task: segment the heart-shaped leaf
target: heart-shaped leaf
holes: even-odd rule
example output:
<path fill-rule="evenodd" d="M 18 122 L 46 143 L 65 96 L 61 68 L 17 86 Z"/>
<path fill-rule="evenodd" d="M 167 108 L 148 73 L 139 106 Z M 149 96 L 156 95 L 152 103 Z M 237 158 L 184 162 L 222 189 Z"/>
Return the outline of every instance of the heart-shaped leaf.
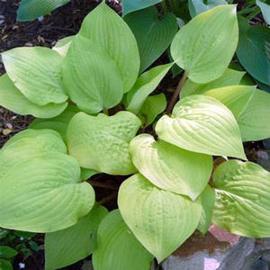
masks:
<path fill-rule="evenodd" d="M 72 119 L 69 125 L 67 133 L 67 137 L 69 153 L 77 159 L 82 167 L 91 169 L 113 175 L 126 175 L 134 173 L 136 170 L 132 163 L 128 149 L 130 140 L 134 138 L 142 122 L 132 113 L 122 111 L 113 116 L 108 116 L 100 113 L 98 116 L 90 116 L 84 113 L 77 113 Z"/>
<path fill-rule="evenodd" d="M 212 158 L 206 155 L 195 153 L 180 149 L 180 148 L 162 141 L 156 141 L 151 135 L 145 134 L 141 134 L 133 139 L 130 144 L 130 151 L 132 158 L 134 164 L 141 174 L 145 176 L 150 181 L 159 188 L 180 194 L 188 196 L 194 201 L 205 188 L 210 178 L 212 170 Z"/>
<path fill-rule="evenodd" d="M 168 13 L 161 17 L 159 11 L 154 7 L 149 7 L 151 8 L 144 9 L 125 16 L 125 20 L 133 32 L 136 38 L 138 44 L 140 55 L 141 62 L 141 66 L 140 71 L 142 72 L 147 68 L 157 59 L 161 56 L 164 51 L 168 48 L 172 41 L 178 29 L 176 17 L 172 13 Z"/>
<path fill-rule="evenodd" d="M 147 71 L 140 76 L 137 80 L 134 86 L 131 91 L 127 94 L 127 102 L 128 100 L 127 110 L 137 114 L 140 110 L 148 96 L 153 92 L 168 72 L 172 66 L 172 64 L 165 64 L 167 65 L 163 65 L 155 67 Z"/>
<path fill-rule="evenodd" d="M 6 70 L 9 77 L 22 94 L 30 101 L 35 104 L 42 106 L 51 103 L 62 103 L 66 101 L 68 97 L 66 95 L 63 89 L 61 81 L 61 68 L 63 59 L 56 51 L 42 47 L 22 47 L 20 48 L 16 48 L 2 53 L 2 59 Z"/>
<path fill-rule="evenodd" d="M 123 96 L 123 85 L 118 68 L 113 60 L 96 44 L 92 40 L 79 36 L 77 36 L 72 42 L 65 59 L 62 72 L 63 74 L 63 81 L 65 88 L 73 102 L 77 104 L 83 111 L 94 114 L 117 105 L 121 100 Z"/>
<path fill-rule="evenodd" d="M 180 195 L 159 189 L 146 180 L 142 175 L 136 174 L 128 179 L 121 185 L 118 197 L 118 203 L 121 214 L 124 220 L 136 237 L 150 253 L 154 255 L 160 262 L 168 256 L 182 244 L 195 230 L 199 222 L 201 214 L 201 207 L 199 203 L 193 202 L 185 197 Z"/>
<path fill-rule="evenodd" d="M 49 118 L 54 117 L 60 114 L 64 111 L 67 106 L 67 103 L 57 104 L 51 103 L 43 106 L 37 105 L 33 103 L 24 96 L 16 87 L 10 79 L 7 74 L 0 77 L 0 105 L 18 114 L 23 115 L 32 115 L 36 117 L 43 118 Z"/>
<path fill-rule="evenodd" d="M 73 226 L 64 230 L 46 234 L 45 241 L 45 257 L 46 269 L 55 269 L 62 268 L 83 259 L 91 254 L 96 246 L 96 235 L 97 229 L 102 219 L 106 216 L 107 212 L 106 208 L 99 206 L 95 206 L 89 213 L 89 214 L 82 218 Z"/>
<path fill-rule="evenodd" d="M 243 159 L 246 159 L 241 139 L 240 131 L 237 123 L 231 111 L 227 107 L 217 100 L 211 97 L 200 95 L 192 95 L 184 98 L 174 106 L 172 117 L 164 115 L 158 122 L 155 129 L 160 139 L 184 149 L 194 152 L 203 153 L 211 155 L 235 157 Z"/>
<path fill-rule="evenodd" d="M 214 173 L 213 179 L 213 183 L 216 193 L 216 201 L 213 216 L 213 222 L 220 227 L 233 233 L 249 237 L 261 238 L 270 236 L 270 188 L 269 184 L 270 180 L 270 173 L 255 163 L 249 162 L 244 163 L 240 161 L 232 160 L 221 164 Z"/>
<path fill-rule="evenodd" d="M 120 73 L 123 83 L 124 92 L 128 92 L 136 81 L 140 66 L 140 60 L 138 48 L 134 35 L 122 18 L 102 1 L 103 2 L 97 6 L 83 21 L 81 29 L 79 33 L 83 36 L 92 40 L 96 47 L 97 47 L 106 53 L 115 61 Z"/>
<path fill-rule="evenodd" d="M 236 6 L 232 5 L 221 5 L 198 15 L 185 25 L 180 30 L 176 35 L 172 43 L 171 50 L 172 57 L 179 66 L 187 72 L 189 78 L 196 83 L 206 83 L 216 79 L 222 75 L 231 61 L 236 49 L 238 41 L 238 28 L 236 12 Z"/>
<path fill-rule="evenodd" d="M 100 225 L 98 229 L 97 242 L 98 248 L 94 251 L 93 256 L 93 263 L 95 270 L 109 270 L 113 269 L 122 270 L 149 270 L 153 259 L 153 256 L 146 251 L 145 249 L 129 230 L 127 226 L 123 220 L 118 210 L 114 210 L 107 215 L 103 220 Z"/>
<path fill-rule="evenodd" d="M 160 0 L 122 0 L 123 10 L 123 14 L 125 15 L 129 13 L 149 7 L 158 3 L 162 1 Z"/>

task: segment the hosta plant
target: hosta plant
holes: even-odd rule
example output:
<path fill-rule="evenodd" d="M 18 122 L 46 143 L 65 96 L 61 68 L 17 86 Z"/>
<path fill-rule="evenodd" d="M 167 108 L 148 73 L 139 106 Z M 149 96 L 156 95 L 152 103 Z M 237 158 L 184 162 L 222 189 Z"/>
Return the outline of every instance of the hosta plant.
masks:
<path fill-rule="evenodd" d="M 142 63 L 136 39 L 126 22 L 103 2 L 85 18 L 78 34 L 60 41 L 53 49 L 40 47 L 28 48 L 16 48 L 2 53 L 2 59 L 7 73 L 0 78 L 0 104 L 17 113 L 36 117 L 30 127 L 12 137 L 3 147 L 0 152 L 0 227 L 30 232 L 45 233 L 45 246 L 46 270 L 57 269 L 74 263 L 92 254 L 94 270 L 149 270 L 155 257 L 159 264 L 186 241 L 197 230 L 205 234 L 212 223 L 232 233 L 250 237 L 270 237 L 270 173 L 258 165 L 248 161 L 242 143 L 270 138 L 270 126 L 265 116 L 270 112 L 270 95 L 243 79 L 245 72 L 234 69 L 230 66 L 238 45 L 239 37 L 239 27 L 235 5 L 219 5 L 197 15 L 177 32 L 173 38 L 170 50 L 172 61 L 161 65 L 155 65 L 143 72 L 147 65 Z M 103 173 L 112 179 L 119 175 L 123 180 L 118 193 L 118 208 L 110 212 L 100 202 L 95 200 L 95 192 L 91 184 L 94 175 Z M 181 79 L 172 94 L 159 84 L 164 79 L 171 80 L 171 71 L 176 65 L 182 69 Z M 221 164 L 216 167 L 217 156 L 222 158 Z"/>

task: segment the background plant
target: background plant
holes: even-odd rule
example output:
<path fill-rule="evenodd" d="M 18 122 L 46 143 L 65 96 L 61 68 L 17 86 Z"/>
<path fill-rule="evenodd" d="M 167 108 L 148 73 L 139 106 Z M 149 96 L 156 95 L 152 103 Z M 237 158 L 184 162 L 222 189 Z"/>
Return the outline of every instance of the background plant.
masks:
<path fill-rule="evenodd" d="M 41 48 L 17 48 L 3 53 L 2 57 L 7 72 L 0 80 L 0 104 L 20 114 L 31 114 L 37 117 L 29 129 L 14 136 L 1 150 L 0 213 L 0 226 L 9 229 L 45 233 L 46 269 L 55 269 L 71 264 L 93 253 L 94 269 L 149 269 L 154 256 L 160 262 L 180 246 L 197 228 L 204 234 L 212 222 L 231 232 L 252 237 L 269 237 L 269 173 L 255 163 L 240 161 L 246 159 L 242 142 L 269 138 L 270 128 L 264 116 L 269 109 L 269 94 L 247 83 L 244 72 L 229 68 L 238 44 L 238 25 L 235 5 L 221 5 L 197 15 L 177 32 L 176 17 L 166 13 L 162 23 L 154 18 L 160 14 L 152 7 L 137 12 L 147 12 L 153 15 L 155 30 L 149 32 L 149 37 L 158 38 L 164 42 L 153 51 L 149 50 L 154 43 L 139 37 L 142 30 L 136 22 L 137 11 L 124 17 L 130 27 L 103 2 L 86 17 L 79 33 L 60 41 L 53 49 Z M 108 213 L 106 209 L 95 201 L 95 195 L 91 185 L 91 179 L 87 182 L 82 181 L 98 173 L 126 176 L 127 180 L 123 181 L 118 196 L 119 209 Z M 167 92 L 152 94 L 175 63 L 184 71 L 174 94 L 170 96 Z M 153 67 L 144 72 L 166 49 L 172 40 L 170 51 L 173 62 Z M 234 158 L 221 164 L 211 177 L 213 167 L 212 156 L 218 156 Z M 175 27 L 165 43 L 161 30 L 167 22 Z M 241 65 L 241 39 L 237 52 Z M 177 102 L 180 93 L 181 99 Z"/>

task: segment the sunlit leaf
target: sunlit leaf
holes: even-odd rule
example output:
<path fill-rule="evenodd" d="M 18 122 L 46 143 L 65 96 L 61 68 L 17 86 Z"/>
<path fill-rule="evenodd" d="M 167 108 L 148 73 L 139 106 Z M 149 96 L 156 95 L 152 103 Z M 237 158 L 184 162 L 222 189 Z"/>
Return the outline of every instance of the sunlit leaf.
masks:
<path fill-rule="evenodd" d="M 213 217 L 213 222 L 220 227 L 233 233 L 245 236 L 257 238 L 269 237 L 270 233 L 270 229 L 269 225 L 270 219 L 270 188 L 269 184 L 270 180 L 270 173 L 255 163 L 231 160 L 220 165 L 215 172 L 213 178 L 213 183 L 216 193 L 216 200 Z"/>
<path fill-rule="evenodd" d="M 173 110 L 172 117 L 165 115 L 158 121 L 155 129 L 160 139 L 184 149 L 194 152 L 203 153 L 211 155 L 235 157 L 243 159 L 246 159 L 241 139 L 240 129 L 231 111 L 219 101 L 211 97 L 200 95 L 192 95 L 184 98 L 177 103 Z"/>
<path fill-rule="evenodd" d="M 98 230 L 97 241 L 97 248 L 93 254 L 93 262 L 95 270 L 110 270 L 114 269 L 121 270 L 149 270 L 153 259 L 153 256 L 146 251 L 145 249 L 129 230 L 127 226 L 124 222 L 118 210 L 114 210 L 105 217 L 103 221 L 102 221 Z"/>
<path fill-rule="evenodd" d="M 199 14 L 220 5 L 225 5 L 228 3 L 224 0 L 205 0 L 207 1 L 199 0 L 188 0 L 189 11 L 192 18 Z"/>
<path fill-rule="evenodd" d="M 87 16 L 84 20 L 79 34 L 92 40 L 96 47 L 106 52 L 116 63 L 123 81 L 124 92 L 129 91 L 135 82 L 140 68 L 140 60 L 138 48 L 135 38 L 128 26 L 120 16 L 103 2 Z"/>
<path fill-rule="evenodd" d="M 162 18 L 155 7 L 149 7 L 151 8 L 144 9 L 125 16 L 125 20 L 133 32 L 136 38 L 138 44 L 140 55 L 141 62 L 141 66 L 140 70 L 143 71 L 151 65 L 155 60 L 159 58 L 162 54 L 169 46 L 173 38 L 176 33 L 178 28 L 176 18 L 172 13 L 167 13 Z"/>
<path fill-rule="evenodd" d="M 66 56 L 67 53 L 72 41 L 75 37 L 75 36 L 71 35 L 73 36 L 69 36 L 59 40 L 52 49 L 56 51 L 62 56 Z"/>
<path fill-rule="evenodd" d="M 106 208 L 99 206 L 95 206 L 89 213 L 89 214 L 79 220 L 76 224 L 71 227 L 64 230 L 46 234 L 45 241 L 45 260 L 46 264 L 45 268 L 48 270 L 62 268 L 83 259 L 91 254 L 96 246 L 96 235 L 97 229 L 102 219 L 106 216 L 107 212 Z"/>
<path fill-rule="evenodd" d="M 49 118 L 54 117 L 60 114 L 64 111 L 67 106 L 67 102 L 60 104 L 55 104 L 51 103 L 43 106 L 37 105 L 33 103 L 24 96 L 16 87 L 6 74 L 0 77 L 0 105 L 11 111 L 21 115 L 32 115 L 36 117 L 43 118 Z"/>
<path fill-rule="evenodd" d="M 151 135 L 145 134 L 141 134 L 133 139 L 130 144 L 130 151 L 132 158 L 134 164 L 140 173 L 146 177 L 150 181 L 159 188 L 187 196 L 194 200 L 198 197 L 200 193 L 204 190 L 210 178 L 212 170 L 212 158 L 206 155 L 195 153 L 180 149 L 180 148 L 162 141 L 156 141 Z"/>
<path fill-rule="evenodd" d="M 71 99 L 82 110 L 89 113 L 97 113 L 101 111 L 112 107 L 120 103 L 123 95 L 123 85 L 118 68 L 113 60 L 95 43 L 91 40 L 80 36 L 77 36 L 72 42 L 64 62 L 63 69 L 63 81 L 65 88 Z"/>
<path fill-rule="evenodd" d="M 172 64 L 167 64 L 165 65 L 157 66 L 142 74 L 137 80 L 131 91 L 127 94 L 127 102 L 128 100 L 127 110 L 128 110 L 134 113 L 138 113 L 143 105 L 143 104 L 147 98 L 157 87 L 161 81 L 168 72 L 172 66 Z"/>
<path fill-rule="evenodd" d="M 185 197 L 180 195 L 159 189 L 146 180 L 143 176 L 137 174 L 124 181 L 121 186 L 118 197 L 118 204 L 122 217 L 136 237 L 150 253 L 154 255 L 160 262 L 168 256 L 175 250 L 184 243 L 187 238 L 194 232 L 199 222 L 201 214 L 201 207 L 199 203 L 193 202 Z"/>
<path fill-rule="evenodd" d="M 146 8 L 154 5 L 162 1 L 160 0 L 122 0 L 123 10 L 123 14 L 125 15 L 132 12 Z"/>
<path fill-rule="evenodd" d="M 196 83 L 206 83 L 216 79 L 222 75 L 228 66 L 235 52 L 238 41 L 238 27 L 236 13 L 236 6 L 232 5 L 222 5 L 224 6 L 219 6 L 198 15 L 179 30 L 174 39 L 171 48 L 171 54 L 176 63 L 187 72 L 189 78 Z"/>
<path fill-rule="evenodd" d="M 123 111 L 111 116 L 100 114 L 97 116 L 90 116 L 84 113 L 79 113 L 74 116 L 71 121 L 68 128 L 67 137 L 69 153 L 77 159 L 82 167 L 91 169 L 109 174 L 118 175 L 126 175 L 134 173 L 136 170 L 132 163 L 128 149 L 129 143 L 136 134 L 142 122 L 132 113 Z"/>
<path fill-rule="evenodd" d="M 2 53 L 2 59 L 6 70 L 9 77 L 22 94 L 31 102 L 41 106 L 51 103 L 62 103 L 66 101 L 68 97 L 66 95 L 63 89 L 61 81 L 61 68 L 63 59 L 56 51 L 43 47 L 19 47 Z"/>

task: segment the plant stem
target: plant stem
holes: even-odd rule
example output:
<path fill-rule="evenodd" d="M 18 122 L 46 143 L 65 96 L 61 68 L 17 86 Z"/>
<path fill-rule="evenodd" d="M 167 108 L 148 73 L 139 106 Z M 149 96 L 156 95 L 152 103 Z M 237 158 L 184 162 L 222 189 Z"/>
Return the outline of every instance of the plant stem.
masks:
<path fill-rule="evenodd" d="M 181 91 L 187 79 L 187 74 L 185 71 L 183 75 L 181 78 L 173 95 L 170 101 L 166 111 L 168 113 L 166 114 L 171 114 L 172 111 L 179 97 Z"/>

